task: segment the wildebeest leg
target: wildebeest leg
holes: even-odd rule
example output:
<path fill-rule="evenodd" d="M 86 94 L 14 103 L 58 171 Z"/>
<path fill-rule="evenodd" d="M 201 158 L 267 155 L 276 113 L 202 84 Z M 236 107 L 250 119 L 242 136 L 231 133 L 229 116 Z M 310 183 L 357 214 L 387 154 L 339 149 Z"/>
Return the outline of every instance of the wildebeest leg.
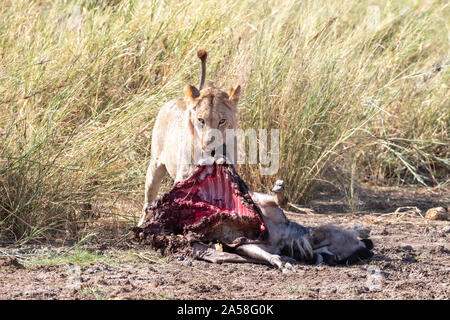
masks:
<path fill-rule="evenodd" d="M 336 265 L 335 259 L 335 255 L 331 252 L 329 251 L 327 247 L 322 247 L 315 250 L 313 250 L 315 260 L 315 264 L 318 265 L 324 262 L 328 265 L 332 266 Z"/>
<path fill-rule="evenodd" d="M 237 253 L 245 255 L 258 261 L 261 263 L 267 263 L 276 267 L 284 272 L 291 271 L 295 272 L 295 268 L 288 262 L 284 262 L 279 255 L 271 254 L 268 250 L 264 245 L 250 244 L 245 244 L 235 248 Z"/>
<path fill-rule="evenodd" d="M 276 197 L 276 201 L 278 206 L 283 207 L 287 205 L 288 201 L 287 197 L 285 196 L 285 192 L 284 181 L 282 180 L 277 180 L 272 190 L 272 192 L 274 192 Z"/>
<path fill-rule="evenodd" d="M 200 260 L 208 261 L 209 262 L 221 264 L 222 263 L 257 263 L 260 262 L 245 256 L 240 256 L 240 255 L 227 252 L 221 252 L 211 248 L 203 244 L 196 243 L 193 245 L 194 251 L 194 257 Z"/>

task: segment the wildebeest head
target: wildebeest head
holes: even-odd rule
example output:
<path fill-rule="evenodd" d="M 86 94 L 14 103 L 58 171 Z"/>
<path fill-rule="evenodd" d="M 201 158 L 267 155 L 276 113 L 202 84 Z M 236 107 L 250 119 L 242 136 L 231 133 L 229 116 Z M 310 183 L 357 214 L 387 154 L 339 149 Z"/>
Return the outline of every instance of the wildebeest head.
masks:
<path fill-rule="evenodd" d="M 347 229 L 341 228 L 332 224 L 326 224 L 311 229 L 308 236 L 309 239 L 317 258 L 323 259 L 325 263 L 332 265 L 339 264 L 352 264 L 364 259 L 370 258 L 374 255 L 372 254 L 373 244 L 370 239 L 357 239 L 360 235 L 357 229 Z M 318 253 L 323 257 L 317 257 Z"/>

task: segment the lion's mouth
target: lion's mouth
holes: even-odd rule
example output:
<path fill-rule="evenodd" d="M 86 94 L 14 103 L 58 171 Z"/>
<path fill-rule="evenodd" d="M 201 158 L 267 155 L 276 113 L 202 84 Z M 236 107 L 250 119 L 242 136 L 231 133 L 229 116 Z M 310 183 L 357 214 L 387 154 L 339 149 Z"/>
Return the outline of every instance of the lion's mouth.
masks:
<path fill-rule="evenodd" d="M 264 226 L 259 209 L 252 200 L 247 187 L 237 174 L 232 166 L 224 164 L 222 165 L 214 164 L 210 166 L 202 166 L 198 168 L 191 178 L 176 184 L 170 191 L 165 194 L 152 206 L 147 211 L 147 219 L 142 229 L 144 233 L 153 234 L 169 233 L 180 234 L 194 233 L 199 237 L 205 240 L 217 240 L 226 243 L 232 243 L 243 237 L 249 239 L 256 239 L 261 237 L 264 231 Z"/>

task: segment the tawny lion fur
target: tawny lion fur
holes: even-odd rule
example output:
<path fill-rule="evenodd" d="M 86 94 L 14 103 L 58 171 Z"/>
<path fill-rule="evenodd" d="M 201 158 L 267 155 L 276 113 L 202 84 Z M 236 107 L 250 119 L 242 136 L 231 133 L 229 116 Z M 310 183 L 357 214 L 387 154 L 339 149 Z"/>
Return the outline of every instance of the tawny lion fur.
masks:
<path fill-rule="evenodd" d="M 138 225 L 142 225 L 146 216 L 145 211 L 156 198 L 161 181 L 167 172 L 176 182 L 190 178 L 196 167 L 195 156 L 212 151 L 210 149 L 213 144 L 215 135 L 219 130 L 222 135 L 223 141 L 226 141 L 226 129 L 235 129 L 237 125 L 237 105 L 240 94 L 240 85 L 225 92 L 211 84 L 202 90 L 205 76 L 206 51 L 200 50 L 198 55 L 202 62 L 202 76 L 199 90 L 188 83 L 184 89 L 184 97 L 172 100 L 163 105 L 157 116 L 153 130 L 151 149 L 151 158 L 146 175 L 144 209 L 142 217 Z"/>

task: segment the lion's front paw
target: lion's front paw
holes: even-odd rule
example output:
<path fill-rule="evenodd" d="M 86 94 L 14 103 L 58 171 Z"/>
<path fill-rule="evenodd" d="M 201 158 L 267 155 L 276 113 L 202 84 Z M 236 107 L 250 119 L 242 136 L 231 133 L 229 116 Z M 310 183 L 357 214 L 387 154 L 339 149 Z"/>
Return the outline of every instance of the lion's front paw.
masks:
<path fill-rule="evenodd" d="M 136 226 L 141 227 L 144 225 L 145 221 L 149 219 L 148 214 L 150 211 L 151 204 L 148 204 L 144 205 L 141 216 L 141 218 Z"/>

